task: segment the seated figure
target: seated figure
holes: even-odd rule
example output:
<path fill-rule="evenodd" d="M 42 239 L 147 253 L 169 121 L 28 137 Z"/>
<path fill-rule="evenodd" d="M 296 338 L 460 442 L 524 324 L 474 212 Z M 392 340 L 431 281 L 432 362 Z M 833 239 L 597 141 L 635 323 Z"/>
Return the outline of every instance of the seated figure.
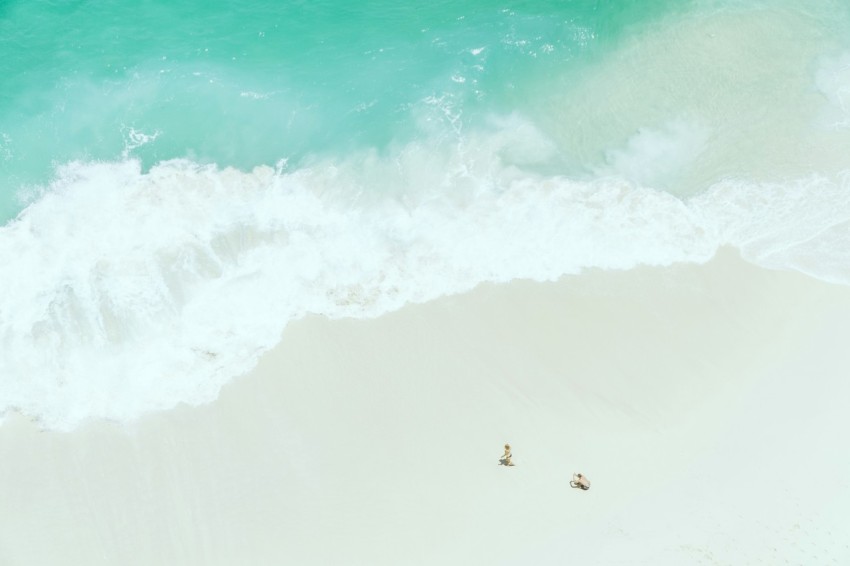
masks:
<path fill-rule="evenodd" d="M 590 490 L 590 483 L 586 476 L 585 476 L 580 473 L 574 473 L 573 478 L 570 482 L 571 487 L 575 488 L 579 488 L 583 490 Z"/>
<path fill-rule="evenodd" d="M 513 466 L 512 459 L 511 449 L 509 444 L 505 444 L 504 449 L 505 450 L 503 456 L 499 460 L 499 465 L 509 466 Z"/>

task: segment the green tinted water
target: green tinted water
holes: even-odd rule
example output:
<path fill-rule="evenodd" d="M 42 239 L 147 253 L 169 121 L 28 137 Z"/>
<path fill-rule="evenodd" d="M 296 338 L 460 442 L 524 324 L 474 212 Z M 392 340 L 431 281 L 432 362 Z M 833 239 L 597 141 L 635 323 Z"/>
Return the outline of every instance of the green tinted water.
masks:
<path fill-rule="evenodd" d="M 160 160 L 183 157 L 245 168 L 312 153 L 341 152 L 364 145 L 382 147 L 394 139 L 416 136 L 418 130 L 410 110 L 429 96 L 443 102 L 442 110 L 471 124 L 491 111 L 521 110 L 542 79 L 567 72 L 572 65 L 612 44 L 636 24 L 672 8 L 674 1 L 594 0 L 495 3 L 490 1 L 413 3 L 324 1 L 318 2 L 126 1 L 97 2 L 79 1 L 3 2 L 0 12 L 0 219 L 8 219 L 23 207 L 19 187 L 48 180 L 55 166 L 70 160 L 113 160 L 131 155 L 141 159 L 146 167 Z"/>

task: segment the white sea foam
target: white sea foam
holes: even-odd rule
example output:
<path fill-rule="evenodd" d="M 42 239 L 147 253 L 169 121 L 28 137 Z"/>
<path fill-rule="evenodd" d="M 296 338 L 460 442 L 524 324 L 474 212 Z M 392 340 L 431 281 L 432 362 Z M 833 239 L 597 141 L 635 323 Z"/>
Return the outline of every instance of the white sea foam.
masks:
<path fill-rule="evenodd" d="M 832 283 L 850 284 L 850 175 L 846 172 L 834 178 L 816 176 L 783 183 L 748 183 L 740 181 L 726 181 L 716 184 L 708 192 L 692 199 L 690 208 L 700 211 L 717 235 L 718 243 L 732 245 L 740 249 L 744 258 L 764 267 L 780 269 L 793 269 Z"/>
<path fill-rule="evenodd" d="M 620 175 L 642 185 L 666 189 L 675 183 L 681 171 L 691 167 L 706 147 L 711 133 L 708 127 L 692 120 L 679 119 L 668 122 L 658 129 L 643 128 L 630 137 L 624 147 L 606 151 L 606 166 L 597 168 L 597 174 L 615 174 Z"/>
<path fill-rule="evenodd" d="M 131 152 L 135 149 L 153 142 L 161 135 L 161 131 L 155 131 L 154 133 L 150 134 L 137 130 L 132 127 L 122 126 L 122 134 L 124 138 L 124 148 L 122 152 L 122 157 L 126 159 L 129 157 Z"/>
<path fill-rule="evenodd" d="M 244 98 L 248 98 L 256 100 L 262 100 L 267 99 L 275 93 L 260 93 L 252 91 L 244 91 L 240 92 L 240 96 Z"/>
<path fill-rule="evenodd" d="M 56 180 L 16 221 L 0 229 L 0 376 L 0 411 L 21 410 L 51 428 L 71 429 L 88 417 L 125 421 L 181 402 L 196 404 L 214 399 L 223 383 L 252 367 L 261 353 L 275 344 L 287 322 L 312 312 L 332 317 L 372 317 L 415 302 L 467 290 L 482 282 L 523 278 L 550 280 L 588 268 L 628 269 L 634 266 L 707 261 L 720 245 L 737 245 L 750 260 L 771 267 L 797 269 L 824 279 L 850 284 L 850 185 L 846 177 L 819 177 L 771 185 L 726 180 L 690 201 L 611 177 L 584 181 L 532 172 L 536 164 L 554 151 L 554 146 L 531 125 L 514 116 L 492 121 L 490 131 L 466 132 L 462 143 L 446 144 L 444 138 L 415 141 L 385 154 L 370 151 L 296 166 L 261 167 L 245 172 L 182 161 L 165 162 L 144 173 L 136 161 L 67 164 L 57 171 Z M 463 125 L 451 112 L 444 118 L 459 130 Z"/>

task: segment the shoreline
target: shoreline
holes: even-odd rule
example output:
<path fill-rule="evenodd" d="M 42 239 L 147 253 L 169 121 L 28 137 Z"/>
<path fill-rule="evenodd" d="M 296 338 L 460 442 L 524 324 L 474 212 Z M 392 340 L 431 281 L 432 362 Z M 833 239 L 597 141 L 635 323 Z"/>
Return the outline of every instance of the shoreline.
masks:
<path fill-rule="evenodd" d="M 0 429 L 4 509 L 0 516 L 0 556 L 5 563 L 180 564 L 285 563 L 299 564 L 506 563 L 678 564 L 709 560 L 838 563 L 850 557 L 850 457 L 836 450 L 850 424 L 845 405 L 850 354 L 841 340 L 850 331 L 850 288 L 816 281 L 801 274 L 758 269 L 725 249 L 709 263 L 615 272 L 595 271 L 545 284 L 526 281 L 482 285 L 469 293 L 411 306 L 371 320 L 310 317 L 289 324 L 279 345 L 265 355 L 253 371 L 228 383 L 214 403 L 151 414 L 131 424 L 89 423 L 70 433 L 42 432 L 22 417 L 10 417 Z M 594 486 L 587 493 L 569 488 L 572 472 L 585 472 Z M 515 468 L 505 469 L 496 463 L 506 441 L 513 447 Z"/>

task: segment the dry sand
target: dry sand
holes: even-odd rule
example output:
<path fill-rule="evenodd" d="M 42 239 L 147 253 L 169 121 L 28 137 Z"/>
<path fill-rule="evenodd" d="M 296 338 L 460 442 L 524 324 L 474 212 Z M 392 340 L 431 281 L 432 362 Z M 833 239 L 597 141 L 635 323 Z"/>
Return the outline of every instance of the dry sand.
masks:
<path fill-rule="evenodd" d="M 91 423 L 69 434 L 43 431 L 23 417 L 10 418 L 0 429 L 0 565 L 475 564 L 829 564 L 850 564 L 850 379 L 850 288 L 822 283 L 799 274 L 762 270 L 726 251 L 708 264 L 589 273 L 552 283 L 517 282 L 482 286 L 470 293 L 407 308 L 374 320 L 326 320 L 316 316 L 293 323 L 253 372 L 230 383 L 213 404 L 158 413 L 131 424 Z M 594 486 L 586 492 L 568 486 L 573 472 L 585 472 Z M 504 442 L 511 442 L 516 467 L 498 466 Z"/>

